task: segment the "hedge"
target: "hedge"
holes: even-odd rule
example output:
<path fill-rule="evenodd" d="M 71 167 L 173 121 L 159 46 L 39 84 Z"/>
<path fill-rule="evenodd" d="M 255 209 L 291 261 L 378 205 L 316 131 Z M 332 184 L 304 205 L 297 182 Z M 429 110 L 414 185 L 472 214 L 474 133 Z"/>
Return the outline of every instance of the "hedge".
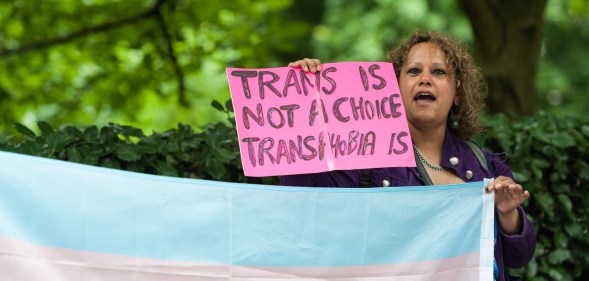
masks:
<path fill-rule="evenodd" d="M 514 122 L 501 115 L 484 118 L 487 131 L 475 140 L 492 151 L 505 151 L 509 156 L 508 161 L 517 179 L 533 196 L 526 203 L 526 210 L 538 233 L 538 242 L 535 258 L 523 269 L 514 271 L 529 280 L 589 280 L 589 196 L 589 124 L 589 117 L 556 117 L 542 112 L 533 117 Z M 93 126 L 82 129 L 71 126 L 65 126 L 55 129 L 45 122 L 38 122 L 40 134 L 36 134 L 30 129 L 20 124 L 14 126 L 23 137 L 9 136 L 0 140 L 0 150 L 8 151 L 105 167 L 161 175 L 247 183 L 277 184 L 277 177 L 251 178 L 243 176 L 236 133 L 229 103 L 224 106 L 214 101 L 213 106 L 228 114 L 229 123 L 210 124 L 200 132 L 196 132 L 189 126 L 180 123 L 177 128 L 160 133 L 156 132 L 146 137 L 140 129 L 111 123 L 101 128 Z"/>
<path fill-rule="evenodd" d="M 535 258 L 525 269 L 526 280 L 589 280 L 589 142 L 589 117 L 557 117 L 544 113 L 540 113 L 533 117 L 513 122 L 502 116 L 497 116 L 484 120 L 488 130 L 478 141 L 483 145 L 493 151 L 505 151 L 509 156 L 508 163 L 514 172 L 517 181 L 530 191 L 531 197 L 526 206 L 526 210 L 536 229 L 538 236 L 538 241 Z"/>

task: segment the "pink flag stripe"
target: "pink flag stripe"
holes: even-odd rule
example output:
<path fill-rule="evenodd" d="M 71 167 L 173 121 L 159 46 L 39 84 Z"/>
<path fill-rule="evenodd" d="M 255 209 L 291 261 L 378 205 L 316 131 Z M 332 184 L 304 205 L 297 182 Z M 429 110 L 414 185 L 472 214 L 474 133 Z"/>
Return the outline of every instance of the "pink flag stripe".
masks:
<path fill-rule="evenodd" d="M 142 280 L 150 281 L 161 280 L 171 281 L 198 280 L 233 280 L 237 281 L 266 280 L 330 280 L 334 281 L 353 280 L 375 281 L 380 280 L 412 281 L 429 280 L 477 280 L 479 255 L 475 253 L 442 260 L 401 264 L 336 267 L 250 267 L 150 259 L 97 253 L 35 245 L 0 236 L 0 271 L 4 280 L 33 281 L 80 281 L 106 280 L 113 281 Z"/>

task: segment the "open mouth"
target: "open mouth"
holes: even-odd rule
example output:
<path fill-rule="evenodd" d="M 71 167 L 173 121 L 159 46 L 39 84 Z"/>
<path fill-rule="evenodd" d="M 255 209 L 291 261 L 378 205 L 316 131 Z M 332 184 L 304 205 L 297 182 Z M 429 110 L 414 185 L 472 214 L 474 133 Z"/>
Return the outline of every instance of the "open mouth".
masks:
<path fill-rule="evenodd" d="M 418 93 L 414 98 L 415 101 L 419 101 L 423 100 L 430 101 L 435 101 L 436 99 L 437 98 L 430 93 L 426 92 L 420 92 L 422 93 Z"/>

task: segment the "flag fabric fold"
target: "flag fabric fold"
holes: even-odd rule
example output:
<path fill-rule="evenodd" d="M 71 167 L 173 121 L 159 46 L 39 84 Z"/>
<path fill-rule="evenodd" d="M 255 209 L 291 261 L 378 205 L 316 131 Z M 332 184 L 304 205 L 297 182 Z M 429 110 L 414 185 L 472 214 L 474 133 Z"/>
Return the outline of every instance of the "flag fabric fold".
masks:
<path fill-rule="evenodd" d="M 4 280 L 77 280 L 407 280 L 492 280 L 493 242 L 493 195 L 484 194 L 482 182 L 443 186 L 363 189 L 286 187 L 243 184 L 157 176 L 109 169 L 29 156 L 0 152 L 0 270 Z"/>

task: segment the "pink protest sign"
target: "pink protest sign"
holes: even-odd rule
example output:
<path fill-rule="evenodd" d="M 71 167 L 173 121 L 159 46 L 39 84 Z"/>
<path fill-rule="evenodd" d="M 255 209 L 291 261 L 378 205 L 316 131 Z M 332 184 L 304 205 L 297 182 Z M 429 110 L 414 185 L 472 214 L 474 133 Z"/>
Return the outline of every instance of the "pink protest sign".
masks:
<path fill-rule="evenodd" d="M 226 68 L 235 113 L 240 150 L 245 176 L 267 176 L 322 172 L 326 171 L 388 167 L 416 167 L 406 116 L 392 64 L 368 62 L 322 64 L 322 72 L 312 73 L 289 67 L 257 69 Z"/>

